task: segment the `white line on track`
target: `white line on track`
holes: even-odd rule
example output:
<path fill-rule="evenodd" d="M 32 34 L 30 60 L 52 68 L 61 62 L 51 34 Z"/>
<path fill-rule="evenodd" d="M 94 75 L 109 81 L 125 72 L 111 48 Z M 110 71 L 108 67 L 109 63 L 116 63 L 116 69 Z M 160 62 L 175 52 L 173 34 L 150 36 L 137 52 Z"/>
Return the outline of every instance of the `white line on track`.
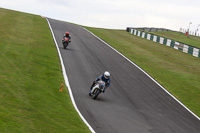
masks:
<path fill-rule="evenodd" d="M 49 22 L 47 18 L 46 19 L 47 21 L 53 37 L 55 43 L 59 56 L 62 68 L 64 78 L 66 86 L 67 86 L 70 96 L 72 102 L 74 107 L 83 121 L 88 127 L 92 133 L 96 133 L 95 132 L 93 129 L 85 119 L 81 113 L 80 113 L 79 109 L 78 109 L 74 99 L 70 85 L 68 79 L 65 69 L 65 68 L 62 58 L 58 45 L 55 38 L 54 33 Z"/>
<path fill-rule="evenodd" d="M 169 92 L 161 85 L 147 73 L 141 68 L 129 59 L 126 57 L 121 53 L 114 48 L 110 45 L 98 37 L 88 30 L 82 27 L 84 29 L 90 33 L 101 41 L 109 47 L 119 54 L 127 60 L 132 64 L 135 66 L 144 73 L 152 80 L 160 87 L 168 94 L 180 104 L 194 116 L 199 120 L 200 120 L 200 118 L 189 109 L 182 103 Z"/>

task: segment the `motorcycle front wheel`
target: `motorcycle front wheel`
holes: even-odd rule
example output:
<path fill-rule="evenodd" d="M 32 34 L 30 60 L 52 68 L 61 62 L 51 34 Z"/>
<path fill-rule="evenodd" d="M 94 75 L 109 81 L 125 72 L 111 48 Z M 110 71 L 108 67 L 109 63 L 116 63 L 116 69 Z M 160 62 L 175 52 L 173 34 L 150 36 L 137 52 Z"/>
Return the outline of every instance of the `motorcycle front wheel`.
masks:
<path fill-rule="evenodd" d="M 65 50 L 68 45 L 68 43 L 66 42 L 63 43 L 64 48 Z"/>
<path fill-rule="evenodd" d="M 93 93 L 92 98 L 95 99 L 96 99 L 99 94 L 100 94 L 100 90 L 97 88 L 96 88 Z"/>

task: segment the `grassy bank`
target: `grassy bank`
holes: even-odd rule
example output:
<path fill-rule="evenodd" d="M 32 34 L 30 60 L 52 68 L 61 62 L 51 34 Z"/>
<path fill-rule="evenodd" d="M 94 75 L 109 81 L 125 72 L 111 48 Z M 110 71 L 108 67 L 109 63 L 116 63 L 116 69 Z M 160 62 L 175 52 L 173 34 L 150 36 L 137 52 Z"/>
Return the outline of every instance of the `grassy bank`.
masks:
<path fill-rule="evenodd" d="M 147 72 L 171 93 L 190 109 L 196 114 L 200 117 L 200 63 L 200 59 L 190 55 L 166 46 L 135 36 L 125 31 L 119 30 L 113 30 L 94 28 L 84 27 L 89 30 L 98 36 L 134 62 Z"/>
<path fill-rule="evenodd" d="M 54 43 L 47 23 L 45 19 L 38 16 L 7 10 L 0 8 L 0 133 L 36 133 L 45 132 L 60 133 L 65 132 L 75 133 L 90 132 L 87 126 L 82 121 L 75 110 L 70 100 L 66 86 L 63 92 L 59 92 L 59 89 L 63 80 L 60 63 Z"/>

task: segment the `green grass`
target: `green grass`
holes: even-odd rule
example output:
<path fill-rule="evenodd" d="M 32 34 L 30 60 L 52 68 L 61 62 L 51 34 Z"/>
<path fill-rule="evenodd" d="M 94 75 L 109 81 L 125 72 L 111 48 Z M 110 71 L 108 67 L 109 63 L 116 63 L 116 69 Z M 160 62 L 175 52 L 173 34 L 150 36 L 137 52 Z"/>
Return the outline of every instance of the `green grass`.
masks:
<path fill-rule="evenodd" d="M 45 19 L 39 16 L 17 12 L 0 8 L 0 133 L 42 133 L 46 132 L 59 133 L 65 132 L 74 133 L 82 133 L 90 132 L 88 128 L 79 117 L 72 104 L 66 86 L 63 92 L 59 92 L 59 89 L 63 80 L 62 72 L 54 42 L 51 35 L 48 25 Z"/>
<path fill-rule="evenodd" d="M 81 120 L 71 103 L 66 86 L 63 92 L 58 91 L 63 80 L 59 59 L 57 53 L 49 28 L 45 19 L 38 16 L 7 10 L 0 8 L 0 133 L 20 133 L 24 132 L 29 133 L 52 132 L 63 133 L 61 132 L 79 133 L 90 132 L 87 126 Z M 166 46 L 132 35 L 126 31 L 118 30 L 110 30 L 85 27 L 88 29 L 111 45 L 141 67 L 146 71 L 197 115 L 200 116 L 200 60 L 197 58 L 190 55 Z"/>
<path fill-rule="evenodd" d="M 160 36 L 171 39 L 176 41 L 181 42 L 185 44 L 187 44 L 195 47 L 200 48 L 200 37 L 195 36 L 191 36 L 187 37 L 185 34 L 176 32 L 166 31 L 156 31 L 152 32 L 148 32 L 159 36 Z"/>
<path fill-rule="evenodd" d="M 197 115 L 200 116 L 200 59 L 190 55 L 158 43 L 133 35 L 125 31 L 121 30 L 113 30 L 96 28 L 84 27 L 89 30 L 102 39 L 108 43 L 135 63 L 148 73 L 155 79 L 171 93 L 190 109 Z"/>

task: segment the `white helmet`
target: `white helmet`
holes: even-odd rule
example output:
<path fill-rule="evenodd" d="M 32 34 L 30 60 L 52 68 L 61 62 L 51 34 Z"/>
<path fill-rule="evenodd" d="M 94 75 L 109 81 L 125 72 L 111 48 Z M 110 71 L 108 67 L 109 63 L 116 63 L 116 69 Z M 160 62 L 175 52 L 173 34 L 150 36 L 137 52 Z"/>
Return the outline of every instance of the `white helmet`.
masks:
<path fill-rule="evenodd" d="M 107 71 L 104 72 L 104 77 L 107 79 L 111 78 L 110 77 L 110 73 Z"/>

